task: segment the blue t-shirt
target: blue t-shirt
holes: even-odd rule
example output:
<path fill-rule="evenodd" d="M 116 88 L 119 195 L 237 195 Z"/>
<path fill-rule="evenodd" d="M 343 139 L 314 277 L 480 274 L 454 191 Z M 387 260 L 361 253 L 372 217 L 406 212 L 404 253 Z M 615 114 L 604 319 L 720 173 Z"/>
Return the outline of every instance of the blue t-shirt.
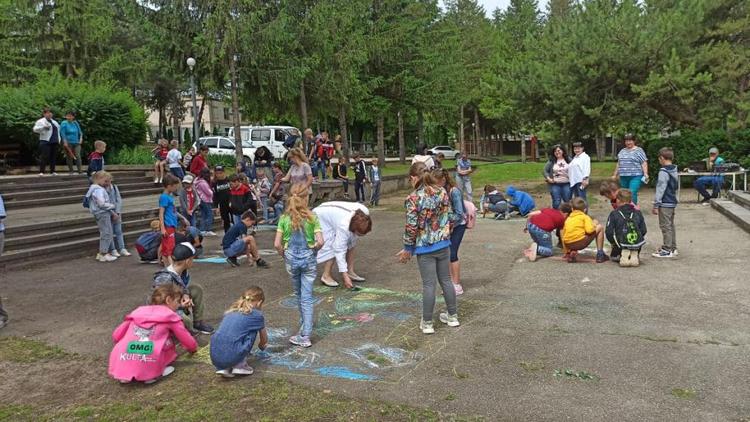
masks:
<path fill-rule="evenodd" d="M 245 359 L 249 354 L 256 339 L 258 332 L 265 327 L 264 317 L 262 311 L 254 309 L 248 314 L 235 311 L 227 313 L 217 329 L 211 337 L 210 346 L 210 355 L 213 365 L 220 370 L 230 368 Z"/>
<path fill-rule="evenodd" d="M 177 228 L 177 219 L 174 201 L 174 197 L 171 195 L 166 193 L 162 193 L 159 197 L 159 207 L 164 209 L 164 223 L 165 227 Z"/>
<path fill-rule="evenodd" d="M 636 147 L 631 150 L 627 148 L 621 149 L 618 154 L 618 172 L 619 176 L 643 176 L 643 170 L 641 164 L 647 161 L 647 157 L 643 149 L 639 147 Z"/>
<path fill-rule="evenodd" d="M 82 136 L 82 129 L 77 121 L 70 122 L 66 120 L 62 122 L 60 127 L 61 137 L 62 141 L 66 141 L 70 144 L 79 144 Z"/>
<path fill-rule="evenodd" d="M 243 236 L 247 235 L 247 226 L 241 221 L 230 227 L 230 228 L 225 234 L 222 240 L 222 246 L 224 250 L 230 247 L 234 241 Z"/>

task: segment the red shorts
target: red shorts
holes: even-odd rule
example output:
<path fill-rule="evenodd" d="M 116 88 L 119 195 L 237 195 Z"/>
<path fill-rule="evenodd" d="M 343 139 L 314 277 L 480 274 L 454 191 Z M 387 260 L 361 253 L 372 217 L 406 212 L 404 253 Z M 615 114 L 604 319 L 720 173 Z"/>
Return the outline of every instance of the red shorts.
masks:
<path fill-rule="evenodd" d="M 165 227 L 166 235 L 162 235 L 161 248 L 161 255 L 166 257 L 170 257 L 174 251 L 175 245 L 175 227 Z"/>

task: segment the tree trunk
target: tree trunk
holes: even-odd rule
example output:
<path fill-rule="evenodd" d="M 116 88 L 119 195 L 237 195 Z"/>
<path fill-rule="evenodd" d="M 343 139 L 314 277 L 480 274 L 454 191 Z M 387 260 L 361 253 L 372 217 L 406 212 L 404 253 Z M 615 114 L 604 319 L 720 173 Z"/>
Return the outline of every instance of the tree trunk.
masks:
<path fill-rule="evenodd" d="M 304 131 L 308 126 L 308 119 L 306 99 L 305 86 L 304 79 L 300 85 L 300 109 L 302 125 L 301 129 Z"/>
<path fill-rule="evenodd" d="M 386 165 L 385 156 L 384 133 L 384 117 L 382 114 L 378 116 L 376 126 L 377 124 L 377 132 L 376 136 L 377 140 L 378 156 L 379 166 L 384 168 Z"/>
<path fill-rule="evenodd" d="M 499 141 L 498 150 L 498 154 L 501 159 L 504 154 L 504 142 L 506 135 L 504 134 L 499 134 Z"/>
<path fill-rule="evenodd" d="M 238 85 L 236 67 L 236 61 L 234 57 L 230 57 L 231 94 L 232 100 L 232 109 L 233 117 L 232 115 L 235 144 L 236 162 L 239 164 L 244 158 L 241 138 L 241 134 L 239 110 Z"/>
<path fill-rule="evenodd" d="M 616 145 L 614 135 L 611 135 L 611 155 L 612 159 L 616 159 L 617 157 Z"/>
<path fill-rule="evenodd" d="M 474 135 L 475 145 L 477 145 L 478 152 L 480 156 L 484 155 L 484 152 L 481 146 L 479 119 L 478 107 L 474 107 Z"/>
<path fill-rule="evenodd" d="M 164 109 L 165 108 L 161 107 L 158 110 L 158 124 L 157 139 L 154 141 L 157 142 L 159 138 L 160 139 L 165 137 L 164 135 L 166 131 L 165 126 L 164 113 Z"/>
<path fill-rule="evenodd" d="M 459 141 L 460 151 L 468 154 L 467 150 L 466 152 L 466 147 L 464 137 L 464 107 L 463 104 L 460 108 L 459 132 Z"/>
<path fill-rule="evenodd" d="M 202 123 L 202 118 L 204 111 L 206 100 L 206 94 L 204 94 L 201 100 L 201 104 L 198 111 L 198 115 L 197 119 L 198 123 L 198 128 L 199 132 L 196 136 L 196 139 L 192 140 L 194 144 L 199 138 L 203 136 L 204 129 L 202 127 L 201 129 Z"/>
<path fill-rule="evenodd" d="M 526 143 L 525 136 L 521 134 L 519 134 L 521 143 L 521 159 L 522 163 L 526 163 Z"/>
<path fill-rule="evenodd" d="M 417 146 L 420 144 L 427 145 L 424 132 L 424 117 L 423 112 L 420 108 L 417 112 L 418 139 Z"/>
<path fill-rule="evenodd" d="M 605 156 L 606 152 L 606 142 L 605 135 L 603 134 L 598 134 L 596 140 L 596 152 L 597 160 L 600 161 L 604 161 Z"/>
<path fill-rule="evenodd" d="M 404 134 L 404 128 L 402 112 L 398 110 L 397 114 L 398 126 L 398 134 L 399 156 L 399 161 L 402 165 L 406 163 L 406 152 Z M 417 153 L 421 153 L 419 150 Z"/>
<path fill-rule="evenodd" d="M 348 137 L 347 129 L 346 110 L 344 105 L 339 106 L 339 115 L 338 119 L 343 151 L 344 159 L 346 164 L 348 165 L 350 161 L 350 153 Z"/>

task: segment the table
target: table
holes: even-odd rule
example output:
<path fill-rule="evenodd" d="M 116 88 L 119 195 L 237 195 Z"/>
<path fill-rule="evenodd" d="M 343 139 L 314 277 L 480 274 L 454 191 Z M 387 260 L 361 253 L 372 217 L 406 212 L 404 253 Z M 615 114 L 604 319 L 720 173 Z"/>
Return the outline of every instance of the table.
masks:
<path fill-rule="evenodd" d="M 682 172 L 678 172 L 677 176 L 678 184 L 677 193 L 677 197 L 678 201 L 680 200 L 681 184 L 681 178 L 684 176 L 698 177 L 705 176 L 725 176 L 725 181 L 728 176 L 732 176 L 732 190 L 736 190 L 736 180 L 737 176 L 743 176 L 743 190 L 747 192 L 747 176 L 748 170 L 744 169 L 740 169 L 739 171 L 731 172 L 724 172 L 720 173 L 714 172 L 700 172 L 692 171 Z"/>

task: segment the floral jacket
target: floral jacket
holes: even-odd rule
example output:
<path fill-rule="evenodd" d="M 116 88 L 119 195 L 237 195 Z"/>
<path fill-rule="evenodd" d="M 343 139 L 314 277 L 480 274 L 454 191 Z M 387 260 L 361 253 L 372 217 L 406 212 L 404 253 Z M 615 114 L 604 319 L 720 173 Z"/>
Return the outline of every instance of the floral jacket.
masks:
<path fill-rule="evenodd" d="M 405 201 L 406 217 L 406 222 L 403 240 L 405 250 L 417 255 L 425 254 L 437 251 L 450 246 L 450 222 L 452 218 L 450 198 L 444 188 L 429 186 L 422 186 L 410 194 Z"/>

